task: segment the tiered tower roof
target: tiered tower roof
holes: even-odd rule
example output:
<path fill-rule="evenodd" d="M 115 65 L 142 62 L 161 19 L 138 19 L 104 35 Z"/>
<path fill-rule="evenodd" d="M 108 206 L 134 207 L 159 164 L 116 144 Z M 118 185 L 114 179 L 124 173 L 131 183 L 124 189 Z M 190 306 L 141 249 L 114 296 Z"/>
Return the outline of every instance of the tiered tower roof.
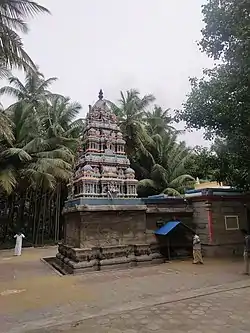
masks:
<path fill-rule="evenodd" d="M 74 176 L 71 184 L 72 186 L 70 197 L 111 197 L 109 198 L 117 197 L 132 198 L 137 196 L 136 188 L 137 182 L 134 171 L 130 166 L 130 162 L 125 152 L 125 142 L 119 128 L 116 117 L 111 110 L 108 101 L 104 99 L 102 90 L 100 90 L 97 102 L 93 106 L 89 106 L 89 111 L 86 120 L 86 126 L 83 135 L 83 148 L 79 155 L 76 163 Z"/>

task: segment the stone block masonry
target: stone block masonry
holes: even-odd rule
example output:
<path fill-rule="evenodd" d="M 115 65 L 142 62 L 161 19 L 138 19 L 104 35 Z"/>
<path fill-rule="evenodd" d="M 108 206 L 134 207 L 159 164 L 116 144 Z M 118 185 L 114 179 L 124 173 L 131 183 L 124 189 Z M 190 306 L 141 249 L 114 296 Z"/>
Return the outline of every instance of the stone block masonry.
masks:
<path fill-rule="evenodd" d="M 183 198 L 158 198 L 137 199 L 136 187 L 138 182 L 135 177 L 135 172 L 130 166 L 130 162 L 125 151 L 125 142 L 119 128 L 119 121 L 113 113 L 108 101 L 102 98 L 104 92 L 100 91 L 98 101 L 89 110 L 86 119 L 86 126 L 83 133 L 83 144 L 79 150 L 74 169 L 73 177 L 68 185 L 69 195 L 63 210 L 65 219 L 64 234 L 64 244 L 59 247 L 59 252 L 57 256 L 57 265 L 66 272 L 76 274 L 88 271 L 102 270 L 158 263 L 163 261 L 159 246 L 166 247 L 166 244 L 158 244 L 154 232 L 158 228 L 157 219 L 171 220 L 177 215 L 188 218 L 192 215 L 192 210 Z"/>
<path fill-rule="evenodd" d="M 161 250 L 156 245 L 140 244 L 127 245 L 109 246 L 86 248 L 74 248 L 60 243 L 57 256 L 56 257 L 56 264 L 60 269 L 60 270 L 66 274 L 80 274 L 92 271 L 109 270 L 156 264 L 163 263 L 164 259 L 159 250 Z"/>
<path fill-rule="evenodd" d="M 200 237 L 203 245 L 204 255 L 213 257 L 222 256 L 234 256 L 238 255 L 242 256 L 243 252 L 244 240 L 242 235 L 239 229 L 244 229 L 249 230 L 249 222 L 247 216 L 247 210 L 249 199 L 249 197 L 232 189 L 210 189 L 208 190 L 204 190 L 197 196 L 189 197 L 192 201 L 192 205 L 194 210 L 193 219 L 196 225 L 196 230 Z"/>

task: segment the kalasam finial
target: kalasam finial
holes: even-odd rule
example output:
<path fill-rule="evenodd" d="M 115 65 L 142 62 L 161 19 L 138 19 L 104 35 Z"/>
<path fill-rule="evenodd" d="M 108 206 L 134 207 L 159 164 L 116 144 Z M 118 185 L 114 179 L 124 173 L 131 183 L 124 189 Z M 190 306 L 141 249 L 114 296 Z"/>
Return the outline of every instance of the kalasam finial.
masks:
<path fill-rule="evenodd" d="M 100 89 L 98 97 L 99 97 L 99 100 L 102 100 L 103 98 L 103 93 L 102 89 Z"/>

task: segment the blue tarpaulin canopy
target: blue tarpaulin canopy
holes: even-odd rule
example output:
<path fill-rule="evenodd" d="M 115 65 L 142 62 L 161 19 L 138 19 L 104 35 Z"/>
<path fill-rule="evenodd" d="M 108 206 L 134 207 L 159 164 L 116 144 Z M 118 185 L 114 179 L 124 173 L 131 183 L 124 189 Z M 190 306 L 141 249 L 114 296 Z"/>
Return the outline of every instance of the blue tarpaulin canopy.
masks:
<path fill-rule="evenodd" d="M 166 235 L 172 230 L 180 224 L 182 223 L 179 221 L 170 221 L 163 226 L 157 230 L 155 232 L 156 235 Z"/>

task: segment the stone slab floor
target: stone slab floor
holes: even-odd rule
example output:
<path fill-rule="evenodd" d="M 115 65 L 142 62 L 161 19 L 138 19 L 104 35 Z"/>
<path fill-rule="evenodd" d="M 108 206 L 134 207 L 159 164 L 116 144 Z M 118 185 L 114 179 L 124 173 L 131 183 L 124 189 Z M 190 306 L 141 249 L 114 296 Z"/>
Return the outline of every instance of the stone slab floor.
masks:
<path fill-rule="evenodd" d="M 242 266 L 241 262 L 225 260 L 207 260 L 204 266 L 193 266 L 190 261 L 177 261 L 157 266 L 153 266 L 120 271 L 92 273 L 81 276 L 59 276 L 48 266 L 40 261 L 41 257 L 55 255 L 56 247 L 46 249 L 30 249 L 24 250 L 23 255 L 18 258 L 12 256 L 12 251 L 0 251 L 0 333 L 63 333 L 98 332 L 102 333 L 165 332 L 179 333 L 184 332 L 202 332 L 207 333 L 222 332 L 250 332 L 250 278 L 241 274 Z"/>

